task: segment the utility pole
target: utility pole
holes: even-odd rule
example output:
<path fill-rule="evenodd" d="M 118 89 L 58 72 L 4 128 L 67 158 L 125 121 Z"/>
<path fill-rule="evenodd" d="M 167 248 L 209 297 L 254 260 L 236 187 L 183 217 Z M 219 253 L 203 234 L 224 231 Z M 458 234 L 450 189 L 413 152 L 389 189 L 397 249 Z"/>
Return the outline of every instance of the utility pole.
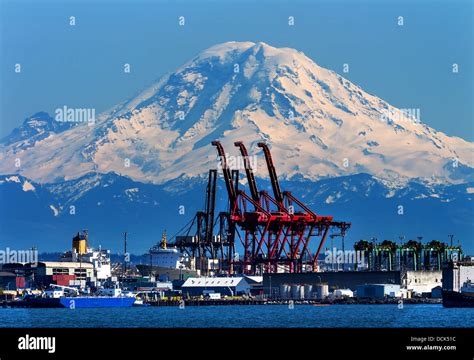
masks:
<path fill-rule="evenodd" d="M 345 256 L 346 258 L 345 251 L 345 247 L 344 238 L 345 238 L 344 234 L 341 235 L 342 239 L 342 246 L 343 258 L 342 271 L 345 271 Z"/>
<path fill-rule="evenodd" d="M 152 271 L 153 261 L 152 254 L 152 250 L 151 247 L 149 251 L 150 259 L 150 268 L 149 272 L 150 280 L 153 273 Z"/>
<path fill-rule="evenodd" d="M 330 251 L 334 256 L 333 251 L 333 244 L 334 240 L 333 240 L 335 235 L 333 234 L 330 235 L 331 243 L 331 247 Z M 331 271 L 334 271 L 334 259 L 332 255 L 331 267 Z"/>
<path fill-rule="evenodd" d="M 399 269 L 401 272 L 402 268 L 402 264 L 403 250 L 403 242 L 405 238 L 405 236 L 404 235 L 400 235 L 399 238 L 400 241 L 399 246 Z"/>
<path fill-rule="evenodd" d="M 271 275 L 269 275 L 269 290 L 270 294 L 269 294 L 270 296 L 270 300 L 272 297 L 272 286 L 271 279 Z"/>
<path fill-rule="evenodd" d="M 124 237 L 124 255 L 123 272 L 123 276 L 125 276 L 127 268 L 127 235 L 127 231 L 126 231 L 123 233 Z"/>

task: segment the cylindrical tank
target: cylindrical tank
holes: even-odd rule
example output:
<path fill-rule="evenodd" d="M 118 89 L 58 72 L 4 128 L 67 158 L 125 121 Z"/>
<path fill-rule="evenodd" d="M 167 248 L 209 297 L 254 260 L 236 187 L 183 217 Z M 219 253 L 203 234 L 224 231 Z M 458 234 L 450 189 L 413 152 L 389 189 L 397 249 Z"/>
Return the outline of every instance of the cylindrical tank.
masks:
<path fill-rule="evenodd" d="M 282 299 L 286 299 L 290 297 L 290 286 L 287 284 L 281 284 L 280 287 L 280 296 Z"/>
<path fill-rule="evenodd" d="M 299 285 L 293 284 L 295 285 L 291 285 L 291 298 L 294 299 L 299 299 L 300 295 L 300 290 L 301 286 Z"/>
<path fill-rule="evenodd" d="M 299 294 L 298 300 L 299 299 L 305 299 L 305 287 L 304 285 L 300 285 Z"/>
<path fill-rule="evenodd" d="M 318 284 L 313 286 L 313 290 L 314 296 L 316 299 L 321 300 L 325 299 L 329 294 L 328 288 L 328 284 Z"/>
<path fill-rule="evenodd" d="M 305 299 L 312 299 L 313 297 L 313 285 L 309 284 L 305 284 L 307 285 L 304 285 L 304 291 Z"/>

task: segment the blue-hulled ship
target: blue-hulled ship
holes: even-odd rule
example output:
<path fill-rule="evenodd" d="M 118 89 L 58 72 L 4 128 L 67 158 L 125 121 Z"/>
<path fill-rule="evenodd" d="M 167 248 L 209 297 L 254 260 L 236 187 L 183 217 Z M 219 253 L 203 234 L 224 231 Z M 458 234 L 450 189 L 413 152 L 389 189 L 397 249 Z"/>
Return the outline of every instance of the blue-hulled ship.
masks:
<path fill-rule="evenodd" d="M 102 289 L 95 295 L 84 295 L 80 294 L 79 290 L 71 287 L 53 285 L 40 296 L 35 296 L 27 295 L 21 300 L 15 301 L 10 303 L 10 307 L 27 308 L 67 308 L 71 309 L 86 308 L 99 308 L 122 307 L 130 307 L 134 305 L 137 300 L 134 295 L 124 295 L 119 288 L 106 289 Z"/>

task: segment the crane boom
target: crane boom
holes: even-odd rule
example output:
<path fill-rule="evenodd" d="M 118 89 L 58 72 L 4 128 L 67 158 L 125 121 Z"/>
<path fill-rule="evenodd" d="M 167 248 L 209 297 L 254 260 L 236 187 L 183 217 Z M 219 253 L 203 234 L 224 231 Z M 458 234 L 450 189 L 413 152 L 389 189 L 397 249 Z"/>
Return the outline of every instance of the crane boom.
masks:
<path fill-rule="evenodd" d="M 228 166 L 224 149 L 220 141 L 214 140 L 216 141 L 212 141 L 212 145 L 216 147 L 221 163 L 225 182 L 230 202 L 230 208 L 233 209 L 237 199 L 235 189 L 234 187 L 230 170 Z"/>
<path fill-rule="evenodd" d="M 206 223 L 206 244 L 211 244 L 212 243 L 214 223 L 215 203 L 216 190 L 216 186 L 217 170 L 211 169 L 209 171 L 208 188 L 207 186 L 206 203 L 205 212 L 206 220 L 205 225 Z"/>
<path fill-rule="evenodd" d="M 238 142 L 234 142 L 234 145 L 239 148 L 243 158 L 246 174 L 249 184 L 250 191 L 252 198 L 255 202 L 259 202 L 259 195 L 254 174 L 251 167 L 249 157 L 247 150 L 245 146 L 242 141 L 236 141 Z"/>
<path fill-rule="evenodd" d="M 270 150 L 268 147 L 268 145 L 262 142 L 258 142 L 257 146 L 263 149 L 269 174 L 274 195 L 275 199 L 279 204 L 283 204 L 283 198 L 276 172 L 273 162 Z"/>

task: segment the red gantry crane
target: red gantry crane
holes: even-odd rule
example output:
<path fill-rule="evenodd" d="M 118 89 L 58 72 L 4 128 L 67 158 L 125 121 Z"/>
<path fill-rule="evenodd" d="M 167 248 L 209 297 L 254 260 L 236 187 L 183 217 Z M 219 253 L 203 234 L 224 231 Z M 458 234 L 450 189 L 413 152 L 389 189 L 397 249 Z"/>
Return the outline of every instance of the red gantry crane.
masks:
<path fill-rule="evenodd" d="M 342 234 L 351 226 L 348 222 L 334 222 L 332 216 L 320 216 L 316 214 L 288 191 L 281 191 L 270 151 L 267 144 L 260 142 L 257 146 L 263 149 L 272 187 L 274 198 L 265 191 L 258 191 L 254 174 L 250 164 L 248 152 L 242 141 L 235 142 L 235 146 L 239 148 L 244 161 L 244 165 L 250 191 L 250 196 L 235 185 L 236 180 L 232 177 L 223 146 L 219 141 L 213 141 L 212 145 L 216 147 L 220 159 L 229 200 L 228 229 L 228 236 L 232 239 L 236 238 L 234 232 L 240 229 L 243 233 L 242 245 L 244 249 L 243 261 L 227 260 L 233 262 L 227 267 L 232 270 L 234 265 L 241 265 L 243 273 L 248 274 L 284 272 L 297 272 L 316 271 L 318 258 L 327 235 L 330 228 L 338 228 Z M 319 244 L 315 253 L 311 253 L 311 244 L 319 239 Z"/>

